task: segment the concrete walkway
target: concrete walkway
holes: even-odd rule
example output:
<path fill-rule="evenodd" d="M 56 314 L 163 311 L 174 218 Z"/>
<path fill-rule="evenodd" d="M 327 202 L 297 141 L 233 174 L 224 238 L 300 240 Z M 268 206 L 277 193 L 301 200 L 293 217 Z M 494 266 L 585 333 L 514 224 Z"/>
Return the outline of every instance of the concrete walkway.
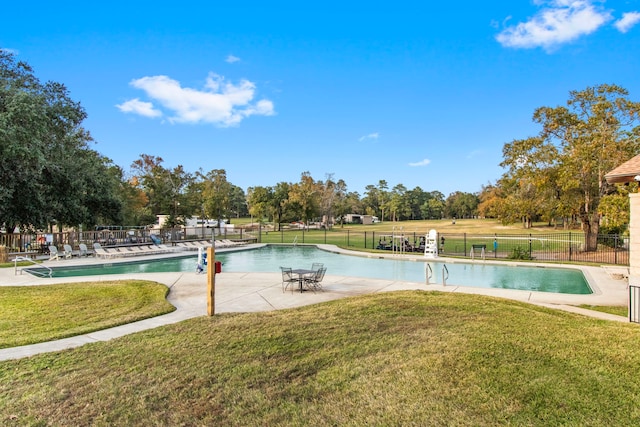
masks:
<path fill-rule="evenodd" d="M 595 293 L 590 295 L 574 295 L 499 289 L 476 288 L 453 285 L 428 285 L 422 283 L 328 275 L 323 280 L 324 292 L 282 292 L 281 273 L 220 273 L 216 277 L 215 312 L 254 312 L 284 309 L 319 303 L 346 297 L 381 292 L 404 290 L 430 290 L 495 296 L 578 313 L 601 319 L 628 322 L 627 318 L 574 307 L 581 304 L 598 305 L 626 305 L 628 297 L 627 282 L 619 277 L 625 270 L 600 267 L 581 267 Z M 37 279 L 28 274 L 16 275 L 13 269 L 0 269 L 0 286 L 25 286 L 75 282 L 117 280 L 132 278 L 150 280 L 165 284 L 170 289 L 168 300 L 177 308 L 173 313 L 79 336 L 43 343 L 12 348 L 0 349 L 0 361 L 27 357 L 41 353 L 63 350 L 98 341 L 106 341 L 132 333 L 182 321 L 207 314 L 207 275 L 193 272 L 114 275 L 52 279 Z M 78 264 L 96 263 L 95 259 L 46 262 L 47 265 Z M 364 256 L 368 255 L 358 252 L 342 251 L 331 245 L 331 250 Z M 418 254 L 404 256 L 410 259 L 425 260 Z M 459 260 L 447 260 L 447 262 L 462 262 Z M 128 258 L 120 261 L 132 261 Z"/>

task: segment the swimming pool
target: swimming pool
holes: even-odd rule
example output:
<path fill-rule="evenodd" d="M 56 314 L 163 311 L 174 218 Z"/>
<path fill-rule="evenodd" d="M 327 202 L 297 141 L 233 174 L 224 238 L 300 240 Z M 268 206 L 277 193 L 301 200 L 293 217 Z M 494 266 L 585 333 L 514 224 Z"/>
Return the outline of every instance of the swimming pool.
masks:
<path fill-rule="evenodd" d="M 442 283 L 442 272 L 445 268 L 445 264 L 440 261 L 431 261 L 427 262 L 343 255 L 319 249 L 314 246 L 291 246 L 268 245 L 256 249 L 216 253 L 216 260 L 223 263 L 223 272 L 280 272 L 279 267 L 308 268 L 312 262 L 322 262 L 328 269 L 327 274 L 426 283 L 427 265 L 431 266 L 432 276 L 429 283 Z M 591 294 L 592 292 L 582 272 L 578 269 L 562 268 L 547 268 L 523 266 L 513 266 L 505 264 L 477 264 L 458 262 L 446 264 L 448 272 L 447 284 L 489 288 L 511 289 L 573 294 Z M 88 266 L 64 267 L 53 267 L 53 277 L 89 276 L 94 275 L 163 272 L 195 271 L 196 263 L 196 254 L 182 257 L 118 263 L 105 263 Z M 27 271 L 35 269 L 23 269 Z"/>

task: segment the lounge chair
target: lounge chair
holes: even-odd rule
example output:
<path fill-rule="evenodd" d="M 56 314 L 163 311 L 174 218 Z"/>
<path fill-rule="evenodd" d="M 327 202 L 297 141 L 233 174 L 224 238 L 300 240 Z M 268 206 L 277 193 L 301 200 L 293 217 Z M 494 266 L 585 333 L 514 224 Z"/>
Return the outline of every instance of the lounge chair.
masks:
<path fill-rule="evenodd" d="M 143 255 L 146 253 L 143 247 L 139 245 L 134 245 L 136 246 L 131 246 L 130 249 L 134 255 Z"/>
<path fill-rule="evenodd" d="M 155 245 L 143 245 L 139 247 L 140 253 L 144 255 L 151 255 L 159 253 L 161 253 L 162 252 L 158 250 Z"/>
<path fill-rule="evenodd" d="M 165 253 L 174 252 L 180 249 L 175 247 L 170 247 L 163 244 L 158 244 L 160 245 L 155 245 L 157 251 L 160 251 L 157 253 Z"/>
<path fill-rule="evenodd" d="M 125 256 L 135 256 L 140 255 L 140 251 L 135 248 L 137 247 L 131 246 L 127 246 L 119 248 L 119 252 Z"/>
<path fill-rule="evenodd" d="M 96 256 L 103 258 L 111 258 L 119 256 L 119 253 L 115 252 L 110 252 L 105 249 L 101 247 L 100 243 L 94 243 L 93 245 Z"/>
<path fill-rule="evenodd" d="M 58 260 L 60 255 L 58 250 L 56 246 L 55 245 L 51 245 L 48 247 L 50 256 L 49 261 L 54 260 Z"/>

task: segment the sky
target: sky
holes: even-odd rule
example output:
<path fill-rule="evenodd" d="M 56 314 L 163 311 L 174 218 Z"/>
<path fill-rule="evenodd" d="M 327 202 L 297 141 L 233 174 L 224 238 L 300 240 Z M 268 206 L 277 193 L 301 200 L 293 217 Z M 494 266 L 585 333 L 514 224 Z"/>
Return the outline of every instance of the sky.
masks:
<path fill-rule="evenodd" d="M 627 88 L 632 99 L 640 102 L 640 0 L 536 0 L 431 2 L 427 1 L 283 1 L 203 2 L 112 2 L 8 2 L 0 7 L 5 18 L 0 25 L 0 46 L 30 64 L 39 80 L 62 82 L 89 115 L 84 125 L 96 141 L 92 147 L 129 173 L 131 164 L 143 154 L 162 157 L 165 168 L 181 165 L 190 172 L 225 169 L 228 181 L 240 187 L 273 186 L 280 182 L 299 182 L 302 172 L 309 172 L 315 180 L 343 179 L 349 190 L 364 194 L 366 186 L 386 181 L 390 190 L 397 185 L 448 194 L 458 191 L 475 193 L 500 179 L 503 144 L 536 135 L 541 129 L 531 119 L 536 107 L 565 105 L 570 92 L 609 82 Z"/>

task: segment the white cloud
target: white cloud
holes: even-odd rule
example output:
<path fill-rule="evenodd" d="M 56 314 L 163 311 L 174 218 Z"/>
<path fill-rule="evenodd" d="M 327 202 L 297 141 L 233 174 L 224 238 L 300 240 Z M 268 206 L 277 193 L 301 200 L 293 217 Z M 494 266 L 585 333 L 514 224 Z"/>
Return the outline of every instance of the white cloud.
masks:
<path fill-rule="evenodd" d="M 367 135 L 363 136 L 359 138 L 359 141 L 372 140 L 377 140 L 379 137 L 380 136 L 378 132 L 374 132 Z"/>
<path fill-rule="evenodd" d="M 135 98 L 115 106 L 121 111 L 125 113 L 132 113 L 152 118 L 162 116 L 162 112 L 154 108 L 152 103 L 140 101 L 138 98 Z"/>
<path fill-rule="evenodd" d="M 519 23 L 514 26 L 506 27 L 495 39 L 505 47 L 522 48 L 530 48 L 541 47 L 549 49 L 574 40 L 584 35 L 590 34 L 612 19 L 610 12 L 594 5 L 591 0 L 553 0 L 549 1 L 536 1 L 537 5 L 547 5 L 528 21 Z"/>
<path fill-rule="evenodd" d="M 418 162 L 409 163 L 408 165 L 412 167 L 416 167 L 425 166 L 429 165 L 431 162 L 431 160 L 425 158 L 425 159 L 422 160 Z"/>
<path fill-rule="evenodd" d="M 255 84 L 247 80 L 242 80 L 237 84 L 226 82 L 223 77 L 212 73 L 208 77 L 202 90 L 182 87 L 178 81 L 163 75 L 144 77 L 130 82 L 131 86 L 144 91 L 148 97 L 167 110 L 170 115 L 169 121 L 173 123 L 209 123 L 221 126 L 230 126 L 239 124 L 244 118 L 254 115 L 270 116 L 274 114 L 273 102 L 265 99 L 252 103 L 255 95 Z M 133 105 L 145 104 L 136 99 L 127 102 L 117 107 L 124 111 L 122 106 L 136 101 Z M 141 114 L 140 110 L 136 110 L 132 108 L 129 112 Z M 151 103 L 147 103 L 151 108 Z"/>
<path fill-rule="evenodd" d="M 240 58 L 233 55 L 228 55 L 225 61 L 229 63 L 234 63 L 240 61 Z"/>
<path fill-rule="evenodd" d="M 625 33 L 631 29 L 635 25 L 640 21 L 640 12 L 629 12 L 623 14 L 622 18 L 614 23 L 614 25 L 620 32 Z"/>

